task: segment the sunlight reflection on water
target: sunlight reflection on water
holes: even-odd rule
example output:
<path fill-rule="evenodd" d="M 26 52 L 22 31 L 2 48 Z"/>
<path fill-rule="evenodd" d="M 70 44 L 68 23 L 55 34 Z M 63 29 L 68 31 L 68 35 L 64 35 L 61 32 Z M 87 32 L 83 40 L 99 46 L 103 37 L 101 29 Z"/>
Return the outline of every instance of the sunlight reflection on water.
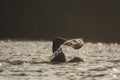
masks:
<path fill-rule="evenodd" d="M 8 42 L 0 41 L 0 79 L 3 80 L 46 80 L 50 79 L 48 80 L 59 80 L 63 79 L 68 80 L 119 80 L 120 78 L 120 45 L 118 44 L 113 44 L 93 43 L 86 43 L 81 49 L 77 50 L 75 50 L 69 47 L 63 46 L 63 50 L 67 57 L 68 55 L 70 58 L 74 56 L 78 56 L 84 59 L 86 61 L 83 63 L 69 63 L 53 64 L 48 61 L 50 61 L 49 58 L 53 53 L 52 52 L 51 45 L 52 47 L 52 42 L 50 41 L 44 42 L 46 41 L 10 41 Z"/>

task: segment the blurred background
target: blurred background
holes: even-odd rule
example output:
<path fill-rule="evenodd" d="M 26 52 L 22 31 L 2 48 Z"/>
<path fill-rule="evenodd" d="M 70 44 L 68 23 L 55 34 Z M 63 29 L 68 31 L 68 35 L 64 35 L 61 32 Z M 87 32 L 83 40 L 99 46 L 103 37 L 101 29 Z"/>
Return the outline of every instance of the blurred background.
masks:
<path fill-rule="evenodd" d="M 20 39 L 37 40 L 43 39 L 46 40 L 51 40 L 55 37 L 58 36 L 66 38 L 72 38 L 81 37 L 86 41 L 91 41 L 96 42 L 94 41 L 111 42 L 120 42 L 120 9 L 119 0 L 2 0 L 0 1 L 1 7 L 1 14 L 0 35 L 0 39 L 15 39 L 22 40 Z"/>

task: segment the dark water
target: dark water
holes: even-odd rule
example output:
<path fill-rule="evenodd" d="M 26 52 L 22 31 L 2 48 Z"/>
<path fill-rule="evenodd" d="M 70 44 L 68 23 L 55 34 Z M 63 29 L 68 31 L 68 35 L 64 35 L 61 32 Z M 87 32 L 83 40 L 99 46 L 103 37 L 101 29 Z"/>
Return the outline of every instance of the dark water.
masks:
<path fill-rule="evenodd" d="M 66 80 L 120 80 L 120 45 L 116 43 L 107 44 L 105 43 L 93 43 L 87 42 L 81 49 L 77 50 L 75 50 L 69 47 L 63 46 L 63 49 L 66 54 L 66 56 L 72 57 L 73 56 L 78 56 L 84 59 L 85 62 L 83 63 L 69 63 L 53 64 L 49 62 L 50 57 L 52 54 L 51 45 L 52 47 L 52 42 L 50 41 L 0 41 L 0 80 L 63 80 L 61 79 Z"/>

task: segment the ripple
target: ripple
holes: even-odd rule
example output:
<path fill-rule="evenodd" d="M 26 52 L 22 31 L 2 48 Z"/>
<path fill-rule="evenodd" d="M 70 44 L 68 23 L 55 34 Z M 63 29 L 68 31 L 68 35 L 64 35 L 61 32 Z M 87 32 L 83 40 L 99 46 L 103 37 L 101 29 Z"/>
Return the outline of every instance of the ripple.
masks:
<path fill-rule="evenodd" d="M 12 61 L 8 61 L 9 64 L 14 65 L 20 65 L 24 63 L 24 62 L 19 60 L 16 60 Z"/>
<path fill-rule="evenodd" d="M 24 73 L 20 73 L 16 74 L 12 74 L 10 75 L 17 76 L 28 76 Z"/>
<path fill-rule="evenodd" d="M 120 63 L 120 62 L 119 58 L 118 60 L 108 60 L 108 62 L 116 63 Z"/>
<path fill-rule="evenodd" d="M 0 72 L 3 72 L 5 70 L 1 69 L 0 68 Z"/>
<path fill-rule="evenodd" d="M 96 75 L 91 76 L 93 77 L 102 77 L 107 75 L 105 74 L 98 74 Z"/>
<path fill-rule="evenodd" d="M 90 71 L 104 71 L 108 69 L 106 68 L 96 67 L 98 68 L 90 69 L 88 70 Z"/>

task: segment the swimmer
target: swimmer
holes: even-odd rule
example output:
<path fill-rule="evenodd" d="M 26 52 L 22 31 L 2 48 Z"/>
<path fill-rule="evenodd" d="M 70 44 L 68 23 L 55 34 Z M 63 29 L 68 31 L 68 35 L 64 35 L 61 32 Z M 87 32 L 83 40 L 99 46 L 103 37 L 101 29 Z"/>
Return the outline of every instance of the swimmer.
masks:
<path fill-rule="evenodd" d="M 64 45 L 69 46 L 75 49 L 80 49 L 84 44 L 83 40 L 81 38 L 66 40 L 67 39 L 56 37 L 58 38 L 53 39 L 52 52 L 53 50 L 53 56 L 51 60 L 51 62 L 66 62 L 66 58 L 64 52 L 62 50 L 61 46 Z M 83 59 L 78 57 L 74 57 L 74 58 L 67 62 L 84 62 L 84 60 Z"/>

